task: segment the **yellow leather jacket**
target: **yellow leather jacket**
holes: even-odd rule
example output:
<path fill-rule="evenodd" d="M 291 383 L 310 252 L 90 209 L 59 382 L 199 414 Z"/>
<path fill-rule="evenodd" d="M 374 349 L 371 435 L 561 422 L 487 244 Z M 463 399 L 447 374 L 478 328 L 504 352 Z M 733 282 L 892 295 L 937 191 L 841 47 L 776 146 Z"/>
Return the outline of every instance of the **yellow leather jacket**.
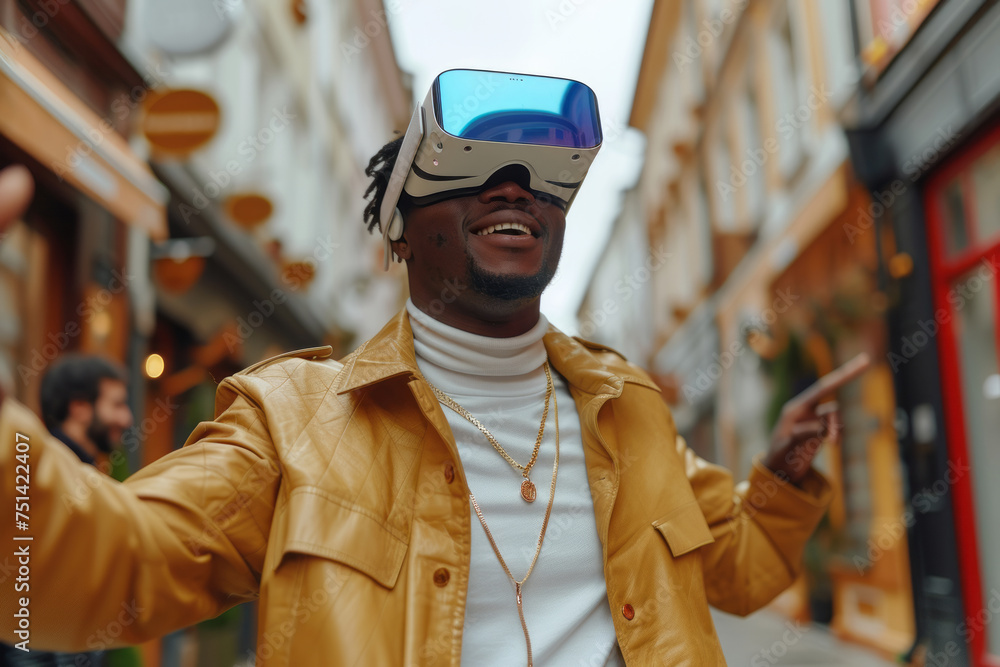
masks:
<path fill-rule="evenodd" d="M 265 361 L 224 380 L 218 388 L 215 421 L 199 424 L 184 446 L 120 484 L 84 465 L 54 440 L 26 407 L 7 399 L 0 411 L 0 501 L 12 513 L 16 495 L 16 439 L 30 442 L 30 528 L 19 532 L 9 517 L 0 522 L 0 541 L 5 551 L 28 544 L 30 592 L 14 592 L 15 573 L 0 579 L 0 639 L 19 642 L 13 615 L 28 595 L 31 647 L 78 651 L 139 642 L 216 615 L 238 603 L 259 598 L 257 665 L 268 667 L 315 665 L 459 665 L 469 568 L 471 519 L 466 479 L 446 418 L 427 384 L 417 376 L 409 319 L 403 311 L 373 338 L 338 363 L 329 358 L 329 347 L 303 350 Z M 804 543 L 823 514 L 831 492 L 826 481 L 813 471 L 798 488 L 779 481 L 758 463 L 747 481 L 735 487 L 730 472 L 697 458 L 680 439 L 658 389 L 643 372 L 613 352 L 573 339 L 553 328 L 543 338 L 552 367 L 566 379 L 578 409 L 599 537 L 603 546 L 608 595 L 620 648 L 628 665 L 725 665 L 707 605 L 744 615 L 767 603 L 794 580 Z M 12 542 L 14 534 L 34 540 Z"/>

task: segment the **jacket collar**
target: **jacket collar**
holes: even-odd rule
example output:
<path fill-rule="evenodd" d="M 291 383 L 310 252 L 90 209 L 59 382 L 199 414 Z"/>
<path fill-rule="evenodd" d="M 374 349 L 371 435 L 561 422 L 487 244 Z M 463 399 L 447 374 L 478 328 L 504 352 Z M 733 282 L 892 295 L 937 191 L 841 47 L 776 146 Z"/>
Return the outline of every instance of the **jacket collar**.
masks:
<path fill-rule="evenodd" d="M 408 314 L 404 308 L 377 334 L 344 358 L 337 394 L 342 394 L 371 385 L 396 376 L 411 376 L 419 374 L 413 342 L 413 336 Z M 592 352 L 574 338 L 568 336 L 550 324 L 543 340 L 552 367 L 564 377 L 569 384 L 588 394 L 609 393 L 619 395 L 626 380 L 659 390 L 654 383 L 631 374 L 616 374 L 614 370 L 601 363 Z"/>

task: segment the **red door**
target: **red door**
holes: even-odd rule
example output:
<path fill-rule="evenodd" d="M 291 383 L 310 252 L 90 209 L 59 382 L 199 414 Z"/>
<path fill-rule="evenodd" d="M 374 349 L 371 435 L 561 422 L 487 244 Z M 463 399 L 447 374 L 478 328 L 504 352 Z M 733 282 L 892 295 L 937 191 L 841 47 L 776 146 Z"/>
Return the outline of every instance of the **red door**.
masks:
<path fill-rule="evenodd" d="M 1000 127 L 952 158 L 933 175 L 927 188 L 925 204 L 928 215 L 928 232 L 935 311 L 934 321 L 919 324 L 927 341 L 936 335 L 940 358 L 948 451 L 951 463 L 946 481 L 951 486 L 958 537 L 965 620 L 955 628 L 956 642 L 968 642 L 973 666 L 1000 666 L 1000 366 L 1000 183 Z M 920 343 L 915 331 L 912 343 Z"/>

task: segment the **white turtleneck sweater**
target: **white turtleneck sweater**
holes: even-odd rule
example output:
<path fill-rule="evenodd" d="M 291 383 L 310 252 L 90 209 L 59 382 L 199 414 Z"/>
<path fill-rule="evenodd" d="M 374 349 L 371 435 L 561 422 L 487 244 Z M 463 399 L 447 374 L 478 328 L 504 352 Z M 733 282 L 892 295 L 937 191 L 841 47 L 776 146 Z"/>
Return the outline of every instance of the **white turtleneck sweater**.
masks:
<path fill-rule="evenodd" d="M 524 577 L 534 555 L 550 492 L 556 445 L 555 403 L 559 407 L 559 462 L 555 496 L 541 552 L 521 595 L 535 665 L 582 666 L 623 666 L 609 607 L 590 488 L 586 473 L 579 415 L 564 380 L 552 369 L 554 391 L 538 458 L 529 475 L 537 490 L 536 502 L 528 504 L 520 497 L 521 474 L 506 462 L 474 424 L 442 405 L 456 442 L 466 478 L 505 562 L 516 580 Z M 530 460 L 542 415 L 546 386 L 543 364 L 547 356 L 542 338 L 550 325 L 543 315 L 530 331 L 511 338 L 494 338 L 472 334 L 437 321 L 408 301 L 406 307 L 410 318 L 418 368 L 425 378 L 480 420 L 512 458 L 523 466 Z M 492 548 L 470 502 L 472 537 L 470 574 L 462 649 L 462 664 L 475 666 L 526 664 L 526 650 L 513 587 Z"/>

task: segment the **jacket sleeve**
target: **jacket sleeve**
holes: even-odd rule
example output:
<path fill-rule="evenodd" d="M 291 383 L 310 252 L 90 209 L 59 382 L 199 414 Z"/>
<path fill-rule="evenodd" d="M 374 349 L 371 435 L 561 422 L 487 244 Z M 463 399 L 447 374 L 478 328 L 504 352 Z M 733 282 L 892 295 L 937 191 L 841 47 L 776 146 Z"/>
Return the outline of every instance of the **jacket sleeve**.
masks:
<path fill-rule="evenodd" d="M 718 609 L 743 616 L 764 606 L 793 583 L 799 572 L 805 544 L 824 514 L 832 496 L 832 490 L 826 479 L 812 468 L 798 486 L 777 477 L 759 461 L 755 460 L 748 480 L 735 486 L 731 472 L 725 468 L 706 462 L 689 449 L 682 437 L 677 436 L 677 449 L 684 462 L 687 475 L 715 541 L 702 548 L 705 581 L 709 602 Z"/>
<path fill-rule="evenodd" d="M 216 398 L 216 420 L 200 424 L 183 447 L 120 483 L 81 463 L 63 444 L 49 436 L 45 428 L 26 407 L 8 398 L 0 407 L 0 540 L 0 565 L 8 557 L 14 568 L 0 583 L 0 639 L 12 643 L 23 641 L 15 613 L 25 605 L 29 611 L 30 649 L 92 650 L 137 643 L 217 615 L 235 604 L 256 598 L 279 477 L 279 464 L 261 411 L 249 392 L 246 378 L 230 377 L 219 386 Z M 27 490 L 27 529 L 15 524 L 14 506 Z M 28 480 L 15 478 L 15 470 L 27 460 Z"/>

